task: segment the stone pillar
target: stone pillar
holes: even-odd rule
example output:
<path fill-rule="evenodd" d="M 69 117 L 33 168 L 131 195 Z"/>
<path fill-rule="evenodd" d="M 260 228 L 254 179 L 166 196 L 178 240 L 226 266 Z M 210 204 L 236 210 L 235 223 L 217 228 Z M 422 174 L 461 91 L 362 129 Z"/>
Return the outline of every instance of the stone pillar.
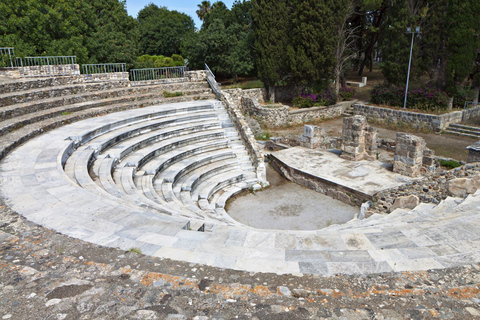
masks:
<path fill-rule="evenodd" d="M 421 174 L 421 171 L 423 163 L 423 157 L 426 146 L 424 139 L 416 136 L 403 133 L 397 133 L 396 138 L 396 147 L 394 161 L 393 172 L 394 172 L 411 177 L 415 177 Z"/>
<path fill-rule="evenodd" d="M 304 130 L 303 134 L 300 138 L 300 142 L 301 146 L 312 149 L 321 148 L 325 148 L 328 143 L 329 138 L 328 137 L 325 130 L 317 126 L 309 125 L 304 125 Z"/>
<path fill-rule="evenodd" d="M 377 147 L 377 133 L 376 129 L 369 126 L 365 117 L 360 115 L 357 115 L 352 117 L 344 118 L 342 136 L 342 158 L 353 161 L 358 161 L 366 159 L 371 160 L 375 160 L 374 152 Z"/>

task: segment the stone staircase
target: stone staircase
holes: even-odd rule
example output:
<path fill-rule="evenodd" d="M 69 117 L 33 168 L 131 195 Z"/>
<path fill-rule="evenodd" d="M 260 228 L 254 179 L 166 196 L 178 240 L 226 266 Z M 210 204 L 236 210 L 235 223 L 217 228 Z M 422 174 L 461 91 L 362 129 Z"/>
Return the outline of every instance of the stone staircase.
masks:
<path fill-rule="evenodd" d="M 205 81 L 199 82 L 193 82 L 173 83 L 161 85 L 136 87 L 130 87 L 128 81 L 113 81 L 97 83 L 84 83 L 76 77 L 60 77 L 49 79 L 36 79 L 10 83 L 0 84 L 0 112 L 1 116 L 0 127 L 0 159 L 17 145 L 43 132 L 68 123 L 91 117 L 99 116 L 109 113 L 162 103 L 208 99 L 212 99 L 214 96 Z M 171 92 L 182 92 L 183 96 L 171 97 L 164 97 L 164 91 Z"/>
<path fill-rule="evenodd" d="M 343 111 L 343 116 L 347 117 L 351 117 L 354 116 L 354 110 L 353 105 L 345 109 L 344 113 Z"/>
<path fill-rule="evenodd" d="M 479 127 L 469 126 L 457 124 L 450 124 L 446 130 L 444 131 L 447 133 L 463 136 L 475 138 L 480 138 L 480 129 Z"/>

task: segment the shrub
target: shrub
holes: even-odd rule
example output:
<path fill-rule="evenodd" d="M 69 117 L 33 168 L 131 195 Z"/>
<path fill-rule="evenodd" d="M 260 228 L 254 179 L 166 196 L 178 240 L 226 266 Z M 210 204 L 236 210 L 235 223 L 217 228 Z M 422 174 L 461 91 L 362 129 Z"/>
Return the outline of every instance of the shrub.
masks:
<path fill-rule="evenodd" d="M 463 108 L 465 104 L 466 101 L 472 101 L 474 96 L 474 91 L 471 87 L 467 86 L 465 86 L 459 88 L 454 96 L 453 103 L 453 108 Z"/>
<path fill-rule="evenodd" d="M 445 110 L 448 106 L 448 98 L 447 94 L 431 85 L 427 85 L 422 87 L 415 87 L 409 88 L 406 107 L 408 108 L 428 111 L 439 110 Z M 397 86 L 386 84 L 381 84 L 374 87 L 371 92 L 371 102 L 377 104 L 384 104 L 392 106 L 402 107 L 404 103 L 405 93 L 405 86 Z"/>
<path fill-rule="evenodd" d="M 448 169 L 453 169 L 461 166 L 461 165 L 458 161 L 452 160 L 446 160 L 440 159 L 438 160 L 440 164 L 440 165 Z"/>
<path fill-rule="evenodd" d="M 294 107 L 303 108 L 308 108 L 312 107 L 314 103 L 313 100 L 307 97 L 304 97 L 303 95 L 298 97 L 297 97 L 292 100 L 292 103 Z"/>
<path fill-rule="evenodd" d="M 136 68 L 160 68 L 167 67 L 184 66 L 184 60 L 182 56 L 173 54 L 172 57 L 166 57 L 162 55 L 156 56 L 158 55 L 143 55 L 137 58 L 135 65 Z"/>
<path fill-rule="evenodd" d="M 183 93 L 181 92 L 175 92 L 163 91 L 163 94 L 165 98 L 174 97 L 183 96 Z"/>
<path fill-rule="evenodd" d="M 315 94 L 311 93 L 304 93 L 297 97 L 292 100 L 293 106 L 301 108 L 308 108 L 314 106 L 327 106 L 335 104 L 337 100 L 337 97 L 334 92 L 331 88 L 328 88 L 323 91 L 319 93 Z"/>
<path fill-rule="evenodd" d="M 270 139 L 270 133 L 268 131 L 262 132 L 255 136 L 256 140 L 260 140 L 265 141 Z"/>
<path fill-rule="evenodd" d="M 339 91 L 339 101 L 348 101 L 352 99 L 354 97 L 355 91 L 353 88 L 343 87 L 341 87 Z"/>

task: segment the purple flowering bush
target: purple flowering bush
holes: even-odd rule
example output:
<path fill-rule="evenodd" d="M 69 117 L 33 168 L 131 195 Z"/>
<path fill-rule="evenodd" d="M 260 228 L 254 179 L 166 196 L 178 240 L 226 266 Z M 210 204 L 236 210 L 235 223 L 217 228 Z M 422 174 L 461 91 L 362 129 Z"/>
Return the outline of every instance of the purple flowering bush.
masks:
<path fill-rule="evenodd" d="M 315 94 L 313 93 L 303 93 L 299 96 L 293 99 L 292 103 L 294 107 L 303 108 L 309 108 L 315 106 L 327 106 L 334 105 L 337 101 L 337 97 L 333 89 L 329 87 L 323 91 Z M 354 90 L 350 88 L 342 88 L 339 93 L 338 97 L 340 101 L 350 100 L 354 94 Z"/>
<path fill-rule="evenodd" d="M 409 88 L 407 100 L 407 108 L 429 111 L 438 110 L 445 110 L 448 106 L 448 98 L 447 94 L 431 85 L 427 85 L 420 87 L 413 87 Z M 383 104 L 393 106 L 402 107 L 404 102 L 405 94 L 405 86 L 397 86 L 385 84 L 381 84 L 376 86 L 375 86 L 371 92 L 371 102 L 377 104 Z"/>

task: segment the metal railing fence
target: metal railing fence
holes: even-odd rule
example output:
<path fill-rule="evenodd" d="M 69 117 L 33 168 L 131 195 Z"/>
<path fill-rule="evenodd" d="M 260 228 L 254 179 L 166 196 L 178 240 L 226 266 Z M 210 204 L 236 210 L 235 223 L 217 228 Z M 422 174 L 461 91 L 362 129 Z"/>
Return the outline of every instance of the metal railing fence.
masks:
<path fill-rule="evenodd" d="M 76 56 L 42 56 L 40 57 L 26 57 L 22 59 L 21 76 L 26 77 L 52 76 L 57 75 L 67 75 L 80 74 L 79 70 L 76 70 L 77 67 Z"/>
<path fill-rule="evenodd" d="M 182 82 L 187 81 L 186 73 L 186 69 L 185 65 L 180 67 L 172 67 L 156 68 L 136 69 L 130 70 L 130 80 L 134 86 L 157 84 L 175 82 Z"/>
<path fill-rule="evenodd" d="M 9 68 L 14 68 L 18 67 L 18 58 L 15 57 L 15 51 L 13 47 L 1 47 L 0 50 L 0 67 Z"/>
<path fill-rule="evenodd" d="M 127 71 L 126 67 L 126 63 L 108 63 L 106 64 L 86 64 L 82 65 L 82 73 L 85 77 L 86 81 L 113 80 L 118 80 L 122 79 L 123 80 L 128 79 Z"/>
<path fill-rule="evenodd" d="M 215 76 L 206 63 L 205 62 L 205 66 L 207 73 L 207 81 L 215 94 L 217 99 L 220 100 L 222 99 L 221 85 L 216 81 Z"/>

